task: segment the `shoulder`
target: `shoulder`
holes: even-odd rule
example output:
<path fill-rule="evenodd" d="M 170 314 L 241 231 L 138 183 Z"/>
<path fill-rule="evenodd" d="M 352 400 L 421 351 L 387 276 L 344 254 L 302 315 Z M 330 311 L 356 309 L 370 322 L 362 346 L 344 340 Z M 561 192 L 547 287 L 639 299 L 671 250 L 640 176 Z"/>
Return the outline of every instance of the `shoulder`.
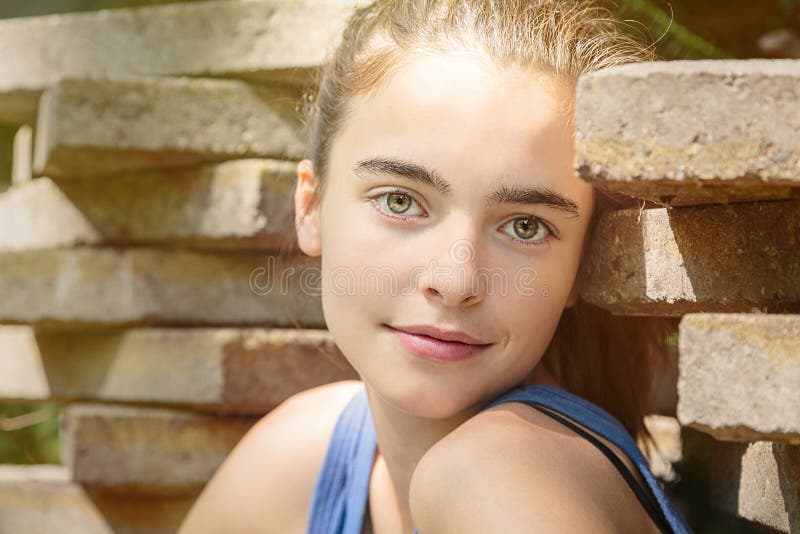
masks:
<path fill-rule="evenodd" d="M 363 384 L 359 381 L 349 380 L 324 385 L 295 394 L 272 410 L 252 426 L 225 459 L 194 504 L 181 527 L 181 532 L 218 532 L 231 529 L 237 532 L 265 532 L 280 528 L 282 532 L 303 532 L 317 476 L 322 466 L 329 441 L 339 415 L 347 403 Z"/>
<path fill-rule="evenodd" d="M 420 531 L 432 533 L 458 531 L 466 534 L 491 531 L 558 533 L 569 531 L 606 533 L 631 532 L 654 532 L 652 523 L 633 493 L 611 463 L 591 444 L 557 421 L 523 403 L 507 402 L 478 413 L 440 441 L 423 456 L 413 475 L 410 499 L 415 522 Z M 446 516 L 436 512 L 444 506 L 455 512 Z"/>

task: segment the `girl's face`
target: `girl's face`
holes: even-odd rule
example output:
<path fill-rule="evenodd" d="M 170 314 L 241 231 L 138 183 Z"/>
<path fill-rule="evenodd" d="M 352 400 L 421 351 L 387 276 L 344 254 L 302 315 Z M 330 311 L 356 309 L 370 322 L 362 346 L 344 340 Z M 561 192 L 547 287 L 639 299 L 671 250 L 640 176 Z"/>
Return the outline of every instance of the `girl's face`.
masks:
<path fill-rule="evenodd" d="M 319 209 L 298 222 L 299 245 L 309 255 L 321 254 L 323 312 L 332 337 L 364 381 L 386 401 L 413 415 L 443 419 L 489 400 L 526 379 L 539 362 L 554 333 L 564 308 L 576 297 L 575 279 L 592 206 L 592 188 L 573 171 L 573 138 L 565 110 L 572 100 L 571 89 L 550 77 L 497 68 L 474 54 L 419 55 L 403 64 L 371 95 L 353 98 L 343 126 L 330 148 L 328 182 Z M 405 348 L 391 328 L 420 324 L 464 331 L 490 345 L 466 361 L 443 363 L 422 358 Z M 313 175 L 307 159 L 298 165 L 297 213 L 309 207 Z"/>

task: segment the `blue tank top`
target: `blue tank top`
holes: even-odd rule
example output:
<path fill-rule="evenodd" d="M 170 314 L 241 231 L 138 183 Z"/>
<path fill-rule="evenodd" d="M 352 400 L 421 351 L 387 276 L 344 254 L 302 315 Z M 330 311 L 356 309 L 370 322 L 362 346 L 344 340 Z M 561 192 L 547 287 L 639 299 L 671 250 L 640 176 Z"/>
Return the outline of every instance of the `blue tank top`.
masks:
<path fill-rule="evenodd" d="M 365 389 L 361 388 L 348 403 L 340 415 L 333 432 L 322 467 L 316 482 L 308 515 L 307 534 L 361 534 L 367 512 L 369 484 L 377 446 L 376 436 Z M 664 533 L 691 534 L 690 528 L 664 492 L 649 468 L 647 462 L 631 436 L 618 420 L 598 406 L 565 390 L 540 384 L 525 384 L 509 390 L 485 406 L 484 410 L 506 402 L 523 402 L 558 420 L 594 443 L 615 465 L 635 492 L 645 508 Z M 579 423 L 614 443 L 629 457 L 639 470 L 648 487 L 643 490 L 614 453 L 593 436 L 575 425 L 572 421 Z"/>

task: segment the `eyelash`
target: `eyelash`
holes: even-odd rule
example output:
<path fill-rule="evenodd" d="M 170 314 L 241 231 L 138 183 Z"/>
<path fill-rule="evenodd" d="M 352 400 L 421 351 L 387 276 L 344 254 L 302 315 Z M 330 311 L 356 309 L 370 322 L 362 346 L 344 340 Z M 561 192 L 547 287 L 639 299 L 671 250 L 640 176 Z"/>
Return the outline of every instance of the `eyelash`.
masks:
<path fill-rule="evenodd" d="M 551 239 L 557 239 L 551 225 L 539 218 L 531 215 L 521 217 L 512 218 L 501 226 L 507 225 L 508 223 L 517 219 L 527 218 L 535 220 L 546 228 L 548 233 L 547 237 L 537 242 L 523 240 L 515 237 L 509 236 L 511 240 L 524 246 L 543 246 L 548 245 Z M 373 196 L 368 197 L 371 202 L 380 215 L 388 219 L 406 221 L 416 218 L 414 217 L 404 216 L 395 214 L 391 214 L 380 208 L 377 199 L 389 194 L 396 193 L 408 196 L 414 202 L 419 203 L 414 196 L 407 192 L 399 189 L 383 192 Z"/>

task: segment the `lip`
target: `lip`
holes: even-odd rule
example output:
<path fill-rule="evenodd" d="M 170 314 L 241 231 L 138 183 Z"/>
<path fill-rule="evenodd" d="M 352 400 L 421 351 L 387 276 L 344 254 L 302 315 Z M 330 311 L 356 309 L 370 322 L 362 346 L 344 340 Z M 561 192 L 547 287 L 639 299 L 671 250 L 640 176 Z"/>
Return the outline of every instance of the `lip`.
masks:
<path fill-rule="evenodd" d="M 419 324 L 421 325 L 414 325 L 398 327 L 390 327 L 399 330 L 412 334 L 419 334 L 445 341 L 455 341 L 467 344 L 478 345 L 486 345 L 490 342 L 483 341 L 462 331 L 444 329 L 431 325 Z"/>
<path fill-rule="evenodd" d="M 484 349 L 492 345 L 492 343 L 475 343 L 478 339 L 459 331 L 447 331 L 426 325 L 417 325 L 400 329 L 385 325 L 391 331 L 398 342 L 411 353 L 422 358 L 439 362 L 457 362 L 469 359 L 479 354 Z M 471 340 L 467 342 L 456 340 L 446 340 L 423 333 L 427 331 L 438 335 Z"/>

